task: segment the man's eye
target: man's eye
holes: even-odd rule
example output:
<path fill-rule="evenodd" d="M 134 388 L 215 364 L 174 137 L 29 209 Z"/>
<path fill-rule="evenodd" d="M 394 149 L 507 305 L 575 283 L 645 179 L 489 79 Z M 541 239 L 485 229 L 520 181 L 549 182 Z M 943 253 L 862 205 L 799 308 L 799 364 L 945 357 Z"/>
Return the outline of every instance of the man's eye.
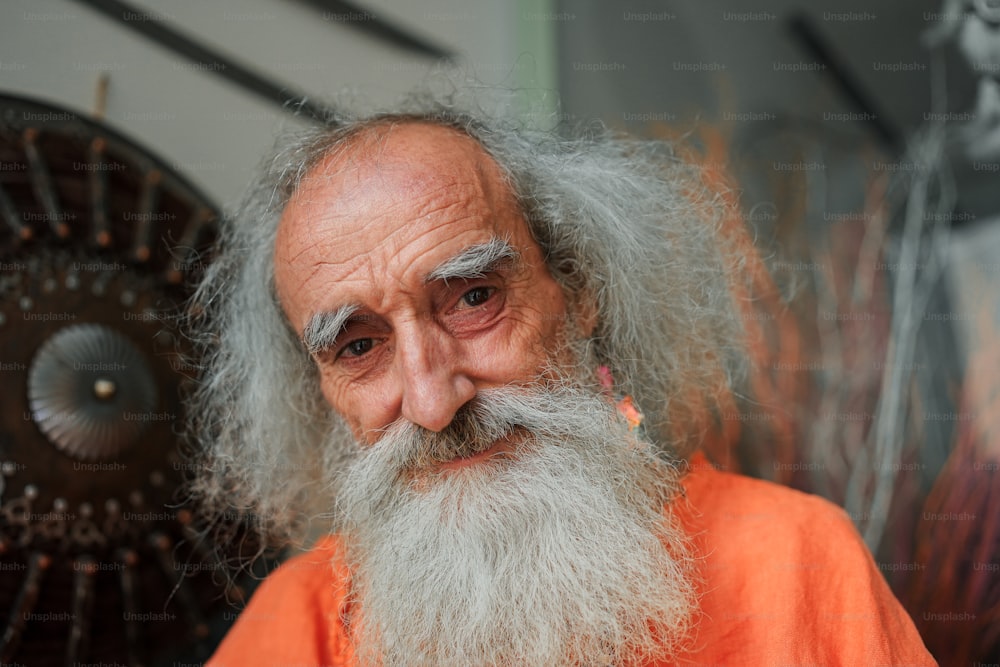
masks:
<path fill-rule="evenodd" d="M 343 347 L 341 354 L 345 354 L 349 356 L 356 357 L 361 356 L 370 351 L 373 346 L 373 339 L 369 338 L 364 338 L 352 341 Z"/>
<path fill-rule="evenodd" d="M 467 306 L 474 307 L 482 305 L 492 297 L 496 290 L 494 287 L 478 287 L 470 290 L 462 295 L 462 300 Z"/>

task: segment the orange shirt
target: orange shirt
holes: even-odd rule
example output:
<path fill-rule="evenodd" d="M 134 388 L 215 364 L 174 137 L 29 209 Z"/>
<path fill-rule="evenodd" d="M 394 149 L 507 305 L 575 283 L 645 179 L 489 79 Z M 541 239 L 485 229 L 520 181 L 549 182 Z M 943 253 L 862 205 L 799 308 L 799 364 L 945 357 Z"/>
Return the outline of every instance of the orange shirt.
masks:
<path fill-rule="evenodd" d="M 699 556 L 700 580 L 699 616 L 690 650 L 676 662 L 680 665 L 806 665 L 883 666 L 935 665 L 906 612 L 895 599 L 846 513 L 823 499 L 763 481 L 717 471 L 699 454 L 683 482 L 687 498 L 675 502 L 676 511 Z M 347 666 L 353 664 L 350 646 L 339 620 L 347 573 L 338 556 L 338 541 L 332 535 L 320 541 L 310 552 L 290 559 L 263 582 L 207 666 L 212 667 L 284 667 Z"/>

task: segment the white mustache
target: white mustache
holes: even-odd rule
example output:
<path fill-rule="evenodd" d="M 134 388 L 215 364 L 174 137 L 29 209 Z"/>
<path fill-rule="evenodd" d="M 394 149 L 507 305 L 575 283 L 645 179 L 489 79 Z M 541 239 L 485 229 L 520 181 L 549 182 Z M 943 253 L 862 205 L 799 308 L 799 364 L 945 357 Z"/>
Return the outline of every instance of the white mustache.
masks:
<path fill-rule="evenodd" d="M 401 471 L 423 468 L 476 454 L 490 448 L 498 441 L 520 431 L 528 435 L 529 440 L 536 436 L 557 441 L 569 437 L 584 437 L 617 417 L 613 407 L 593 392 L 564 385 L 539 387 L 506 387 L 483 390 L 471 401 L 460 408 L 449 425 L 440 432 L 433 432 L 404 420 L 397 421 L 385 429 L 385 434 L 371 447 L 389 457 L 386 462 Z"/>

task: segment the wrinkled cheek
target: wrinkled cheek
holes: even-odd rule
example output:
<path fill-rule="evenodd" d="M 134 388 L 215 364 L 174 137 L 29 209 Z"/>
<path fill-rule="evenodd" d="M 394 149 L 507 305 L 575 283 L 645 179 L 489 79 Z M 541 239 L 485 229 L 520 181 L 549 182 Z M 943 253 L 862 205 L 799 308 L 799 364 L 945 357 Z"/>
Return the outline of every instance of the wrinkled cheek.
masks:
<path fill-rule="evenodd" d="M 372 444 L 365 434 L 372 429 L 364 427 L 366 422 L 370 423 L 375 411 L 370 409 L 367 412 L 368 420 L 364 419 L 367 414 L 363 411 L 351 406 L 352 401 L 345 401 L 344 392 L 330 386 L 329 382 L 321 382 L 321 392 L 326 403 L 344 422 L 350 430 L 355 441 L 361 444 Z"/>

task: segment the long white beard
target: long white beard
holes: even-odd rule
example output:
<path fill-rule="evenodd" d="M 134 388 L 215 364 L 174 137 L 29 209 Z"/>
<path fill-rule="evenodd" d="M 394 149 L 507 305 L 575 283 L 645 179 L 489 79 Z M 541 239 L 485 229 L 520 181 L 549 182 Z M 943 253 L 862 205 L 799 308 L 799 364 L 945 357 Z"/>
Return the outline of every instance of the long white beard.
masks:
<path fill-rule="evenodd" d="M 338 506 L 353 575 L 351 632 L 358 660 L 365 665 L 518 666 L 641 664 L 653 658 L 668 658 L 684 635 L 694 606 L 683 534 L 663 514 L 664 505 L 677 489 L 677 471 L 654 454 L 650 446 L 633 438 L 607 402 L 590 391 L 556 387 L 530 391 L 504 388 L 482 392 L 450 427 L 438 434 L 400 423 L 354 461 L 341 482 Z M 436 461 L 484 449 L 510 430 L 529 433 L 512 457 L 436 474 L 427 468 Z"/>

